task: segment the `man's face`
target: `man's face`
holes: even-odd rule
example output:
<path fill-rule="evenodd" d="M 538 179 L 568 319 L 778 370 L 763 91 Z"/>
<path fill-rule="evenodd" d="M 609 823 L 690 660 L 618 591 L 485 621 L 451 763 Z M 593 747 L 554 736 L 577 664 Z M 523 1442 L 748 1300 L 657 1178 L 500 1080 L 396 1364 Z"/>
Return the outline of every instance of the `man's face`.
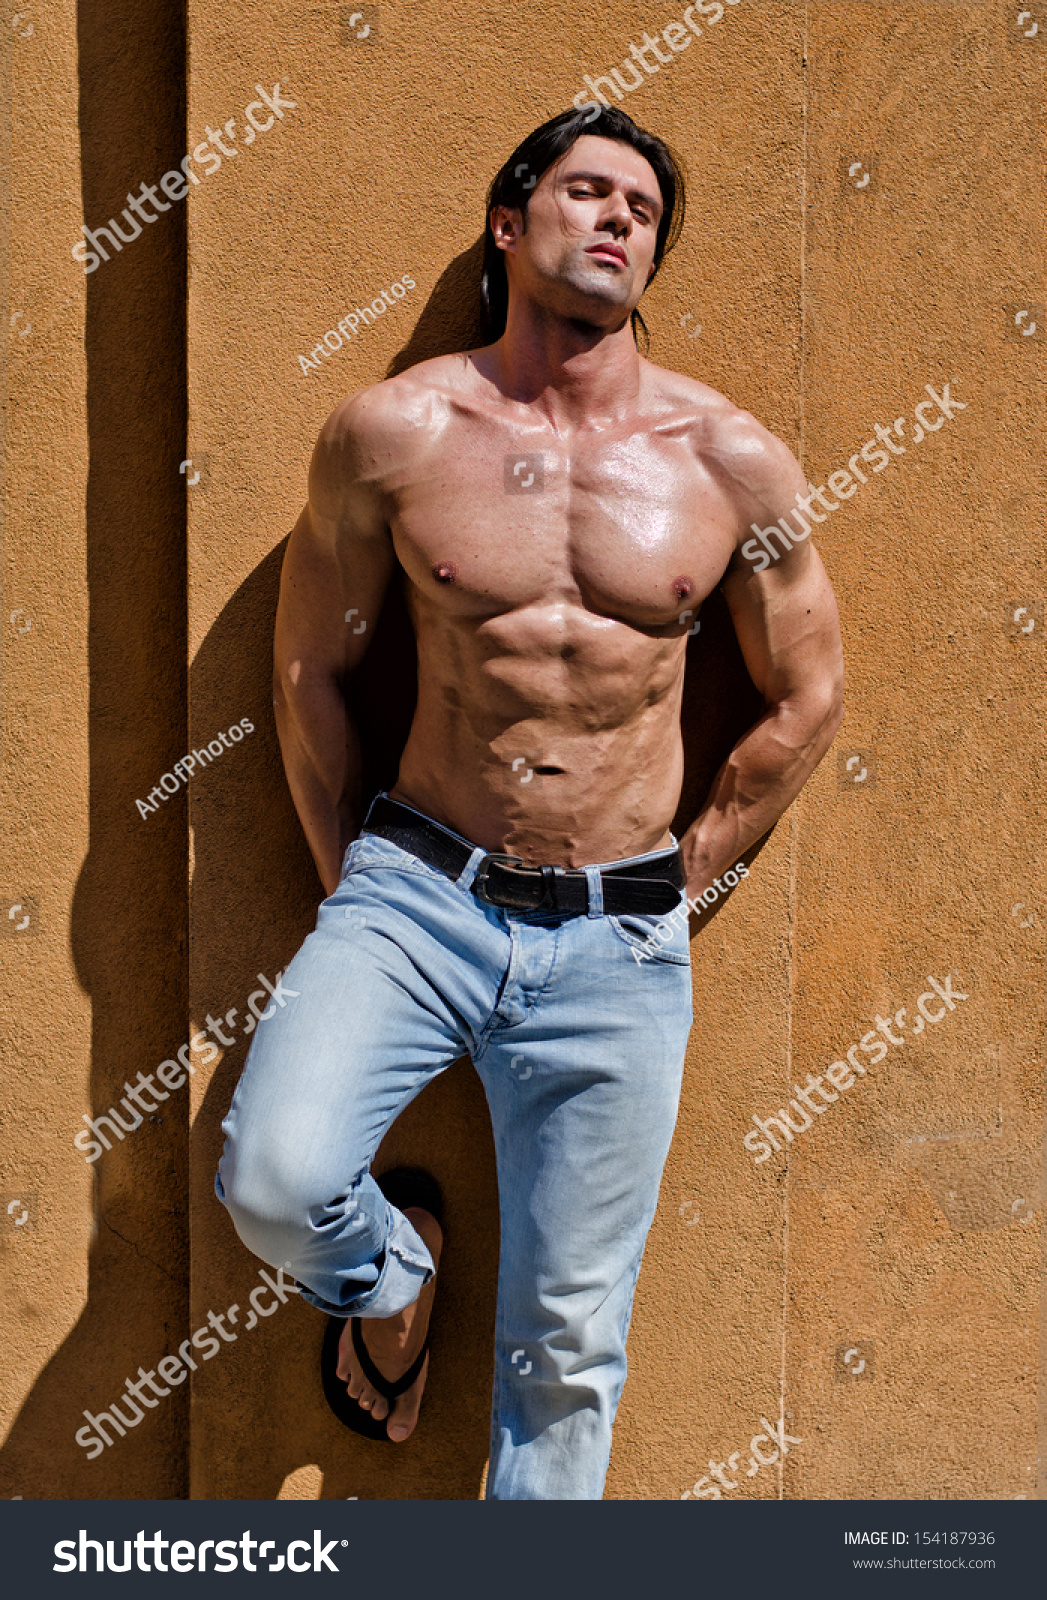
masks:
<path fill-rule="evenodd" d="M 561 315 L 600 327 L 619 326 L 639 302 L 652 272 L 658 229 L 663 209 L 657 177 L 647 160 L 626 144 L 596 136 L 583 134 L 563 158 L 543 174 L 528 201 L 525 232 L 521 213 L 500 206 L 491 214 L 495 239 L 506 253 L 510 287 Z"/>

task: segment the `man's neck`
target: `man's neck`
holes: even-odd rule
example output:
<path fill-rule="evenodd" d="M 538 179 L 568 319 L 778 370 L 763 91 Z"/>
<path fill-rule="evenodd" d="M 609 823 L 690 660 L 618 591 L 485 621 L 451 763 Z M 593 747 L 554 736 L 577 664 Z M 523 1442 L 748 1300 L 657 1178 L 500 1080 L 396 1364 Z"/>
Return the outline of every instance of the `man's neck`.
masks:
<path fill-rule="evenodd" d="M 533 303 L 514 300 L 510 304 L 505 333 L 485 354 L 479 368 L 509 398 L 525 403 L 546 417 L 557 432 L 617 421 L 635 406 L 640 387 L 640 360 L 629 322 L 610 332 L 567 319 Z"/>

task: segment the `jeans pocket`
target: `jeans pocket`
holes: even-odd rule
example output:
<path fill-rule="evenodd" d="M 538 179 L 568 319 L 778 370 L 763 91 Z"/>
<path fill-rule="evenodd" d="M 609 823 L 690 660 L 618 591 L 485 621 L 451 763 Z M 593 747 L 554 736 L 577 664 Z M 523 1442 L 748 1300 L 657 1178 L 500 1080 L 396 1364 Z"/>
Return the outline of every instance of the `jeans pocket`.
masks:
<path fill-rule="evenodd" d="M 675 912 L 665 916 L 630 913 L 617 916 L 609 915 L 607 920 L 617 935 L 633 952 L 638 964 L 649 959 L 670 965 L 690 967 L 686 919 L 681 923 L 679 914 Z"/>
<path fill-rule="evenodd" d="M 452 881 L 445 873 L 384 836 L 364 833 L 350 845 L 343 867 L 343 878 L 360 873 L 383 870 L 423 877 L 445 884 Z"/>

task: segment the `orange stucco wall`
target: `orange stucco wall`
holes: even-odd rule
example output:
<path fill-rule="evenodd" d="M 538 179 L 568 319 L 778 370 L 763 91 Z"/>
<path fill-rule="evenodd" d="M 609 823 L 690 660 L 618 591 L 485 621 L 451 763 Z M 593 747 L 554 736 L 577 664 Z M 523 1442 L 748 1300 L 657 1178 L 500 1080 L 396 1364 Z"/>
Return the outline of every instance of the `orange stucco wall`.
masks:
<path fill-rule="evenodd" d="M 383 1154 L 431 1164 L 447 1191 L 448 1241 L 423 1421 L 408 1447 L 384 1452 L 344 1434 L 326 1411 L 313 1373 L 323 1319 L 293 1299 L 206 1364 L 95 1461 L 75 1441 L 75 1430 L 207 1319 L 248 1297 L 258 1272 L 211 1192 L 222 1118 L 247 1050 L 243 1036 L 92 1165 L 72 1136 L 191 1036 L 284 966 L 310 925 L 319 891 L 282 778 L 269 698 L 270 639 L 282 542 L 302 504 L 307 457 L 321 421 L 342 396 L 405 363 L 475 339 L 475 259 L 487 181 L 519 139 L 685 7 L 548 3 L 504 8 L 453 0 L 287 9 L 50 1 L 21 13 L 2 39 L 4 204 L 2 741 L 0 1283 L 5 1359 L 0 1494 L 30 1497 L 472 1498 L 482 1490 L 498 1238 L 493 1152 L 482 1091 L 463 1061 L 410 1107 Z M 832 752 L 753 861 L 750 879 L 694 936 L 695 1023 L 678 1129 L 639 1286 L 607 1497 L 677 1499 L 736 1451 L 740 1498 L 1035 1498 L 1047 1417 L 1043 1320 L 1044 1035 L 1043 666 L 1043 170 L 1034 122 L 1043 99 L 1047 12 L 1033 35 L 1005 5 L 740 0 L 627 97 L 626 109 L 681 152 L 690 177 L 688 226 L 644 303 L 654 360 L 704 378 L 782 434 L 818 485 L 901 417 L 900 452 L 843 501 L 816 535 L 840 601 L 849 677 L 846 717 Z M 69 249 L 196 145 L 278 82 L 291 108 L 86 278 Z M 784 1148 L 758 1164 L 742 1137 L 872 1028 L 948 976 L 965 998 L 868 1071 Z M 690 769 L 681 822 L 750 698 L 724 617 L 711 601 L 694 644 L 685 716 Z M 145 818 L 135 806 L 182 755 L 247 717 L 256 731 Z M 326 330 L 406 274 L 417 284 L 379 323 L 304 367 Z M 376 737 L 396 727 L 386 661 L 359 688 L 361 713 Z M 785 1418 L 789 1455 L 746 1475 L 761 1420 Z M 964 409 L 917 441 L 914 406 L 946 385 Z M 397 652 L 395 617 L 376 649 Z"/>

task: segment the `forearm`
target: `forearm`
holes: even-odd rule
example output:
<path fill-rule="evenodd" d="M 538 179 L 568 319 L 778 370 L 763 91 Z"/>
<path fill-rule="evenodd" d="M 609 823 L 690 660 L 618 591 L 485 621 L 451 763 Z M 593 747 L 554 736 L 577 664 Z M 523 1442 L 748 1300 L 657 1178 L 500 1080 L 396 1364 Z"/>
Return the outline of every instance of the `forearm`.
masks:
<path fill-rule="evenodd" d="M 277 684 L 274 694 L 274 709 L 285 770 L 292 798 L 326 894 L 332 893 L 337 886 L 345 850 L 361 827 L 361 760 L 359 738 L 338 682 L 332 678 L 300 680 L 297 684 Z"/>
<path fill-rule="evenodd" d="M 681 841 L 689 895 L 700 894 L 740 858 L 747 849 L 766 834 L 799 793 L 831 744 L 841 717 L 838 702 L 805 705 L 787 701 L 771 706 L 737 743 L 716 776 L 703 809 Z"/>

